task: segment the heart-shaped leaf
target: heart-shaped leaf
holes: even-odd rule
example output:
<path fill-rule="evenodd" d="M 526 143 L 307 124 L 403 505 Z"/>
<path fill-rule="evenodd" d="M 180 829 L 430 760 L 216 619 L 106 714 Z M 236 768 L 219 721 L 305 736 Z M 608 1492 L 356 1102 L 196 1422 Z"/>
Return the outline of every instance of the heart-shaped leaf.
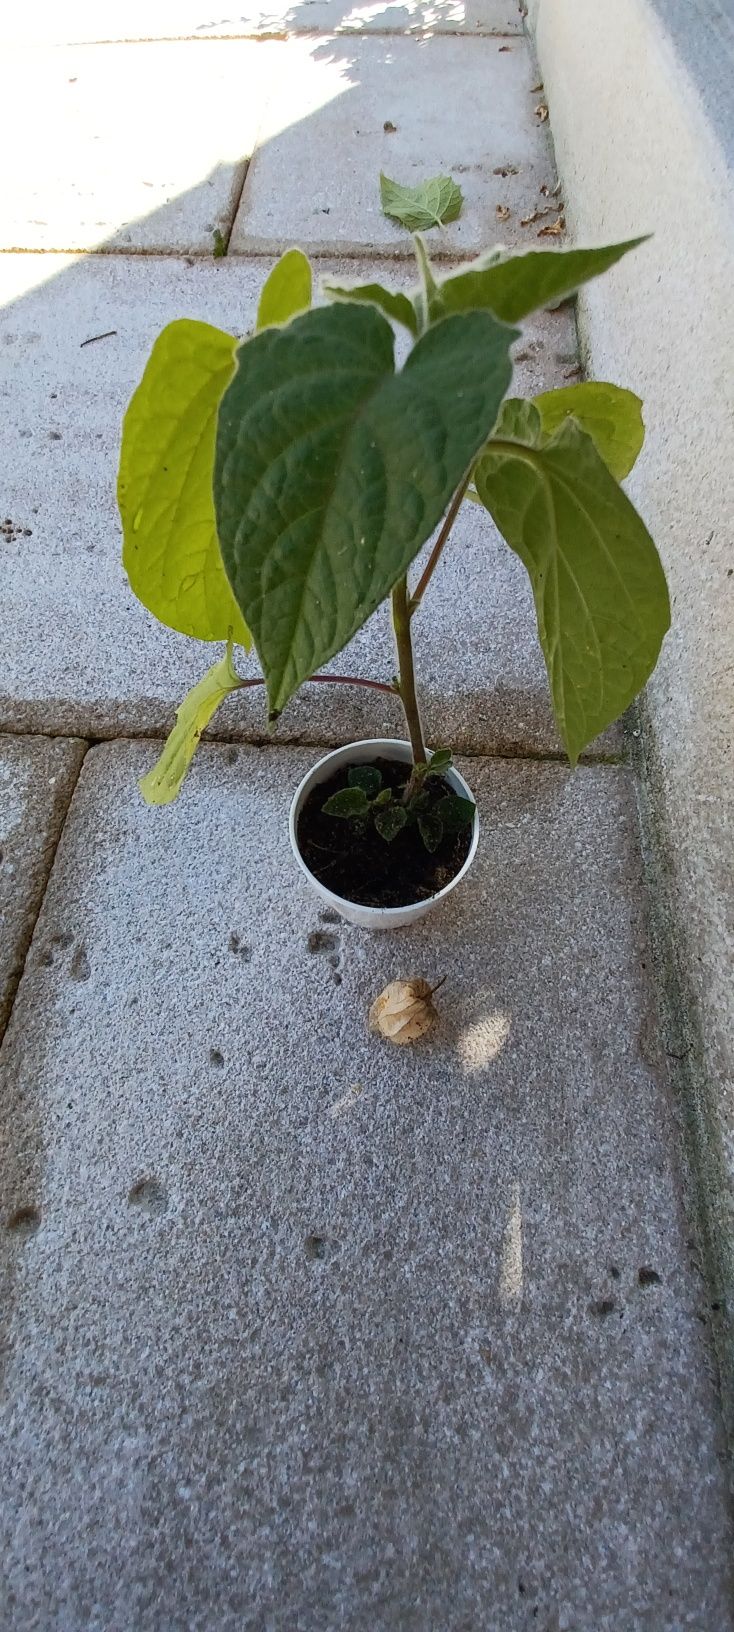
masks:
<path fill-rule="evenodd" d="M 473 822 L 476 808 L 473 802 L 461 796 L 453 794 L 448 794 L 435 805 L 435 813 L 442 823 L 444 830 L 451 832 L 458 831 Z"/>
<path fill-rule="evenodd" d="M 460 215 L 463 200 L 462 190 L 450 176 L 441 175 L 430 179 L 414 187 L 403 186 L 381 173 L 380 178 L 380 194 L 384 214 L 393 219 L 412 232 L 421 231 L 453 221 Z"/>
<path fill-rule="evenodd" d="M 281 329 L 268 329 L 240 346 L 237 371 L 220 405 L 214 480 L 216 516 L 223 558 L 238 604 L 251 627 L 266 679 L 272 714 L 279 713 L 300 684 L 340 650 L 385 598 L 434 529 L 492 427 L 510 377 L 509 347 L 516 334 L 486 313 L 461 314 L 433 327 L 418 341 L 400 374 L 394 374 L 393 333 L 383 316 L 372 307 L 349 304 L 312 310 Z"/>
<path fill-rule="evenodd" d="M 665 575 L 654 544 L 637 512 L 610 472 L 590 438 L 570 419 L 540 448 L 490 441 L 474 470 L 477 492 L 505 538 L 527 567 L 533 588 L 539 636 L 547 667 L 555 715 L 572 764 L 592 739 L 623 712 L 652 673 L 671 616 Z"/>
<path fill-rule="evenodd" d="M 250 637 L 225 575 L 218 542 L 212 494 L 212 475 L 218 405 L 234 372 L 235 338 L 205 323 L 186 319 L 170 323 L 156 339 L 142 378 L 125 414 L 118 478 L 118 500 L 123 529 L 123 564 L 134 592 L 145 607 L 167 626 L 205 641 L 225 640 L 231 630 L 234 640 L 249 647 Z"/>
<path fill-rule="evenodd" d="M 426 848 L 430 853 L 434 853 L 440 844 L 444 834 L 444 827 L 440 817 L 434 812 L 429 812 L 419 815 L 417 823 L 420 835 Z"/>

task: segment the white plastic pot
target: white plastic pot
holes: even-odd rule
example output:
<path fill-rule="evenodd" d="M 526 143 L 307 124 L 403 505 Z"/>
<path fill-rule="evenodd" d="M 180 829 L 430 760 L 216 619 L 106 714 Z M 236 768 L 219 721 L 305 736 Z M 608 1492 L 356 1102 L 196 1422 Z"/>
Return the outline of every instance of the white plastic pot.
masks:
<path fill-rule="evenodd" d="M 291 846 L 298 864 L 315 892 L 327 906 L 338 912 L 345 920 L 360 927 L 372 930 L 384 930 L 405 927 L 424 917 L 446 898 L 465 877 L 475 857 L 479 838 L 479 819 L 475 810 L 470 849 L 463 865 L 454 878 L 431 898 L 404 906 L 379 908 L 362 905 L 335 894 L 316 878 L 304 861 L 297 843 L 297 826 L 300 813 L 307 797 L 315 787 L 328 781 L 341 766 L 372 762 L 379 757 L 411 763 L 411 749 L 406 741 L 390 739 L 371 739 L 350 744 L 329 753 L 316 763 L 303 779 L 294 796 L 290 810 L 289 827 Z M 444 773 L 445 779 L 455 793 L 473 801 L 471 789 L 458 772 L 452 767 Z"/>

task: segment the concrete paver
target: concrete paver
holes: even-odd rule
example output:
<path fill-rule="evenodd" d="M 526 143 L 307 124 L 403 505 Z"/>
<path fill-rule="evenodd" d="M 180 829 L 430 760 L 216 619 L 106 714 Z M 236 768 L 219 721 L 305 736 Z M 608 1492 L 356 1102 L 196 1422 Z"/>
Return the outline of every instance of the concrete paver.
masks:
<path fill-rule="evenodd" d="M 215 229 L 227 234 L 237 204 L 248 158 L 254 146 L 269 74 L 274 71 L 273 43 L 234 40 L 230 42 L 106 45 L 6 51 L 3 111 L 9 128 L 23 130 L 10 165 L 5 165 L 0 190 L 0 248 L 40 250 L 106 249 L 208 253 L 212 250 Z M 44 113 L 42 118 L 28 118 L 30 103 Z"/>
<path fill-rule="evenodd" d="M 181 696 L 214 657 L 214 650 L 163 628 L 135 601 L 121 568 L 115 481 L 122 415 L 157 332 L 172 318 L 189 315 L 244 333 L 254 318 L 257 296 L 270 262 L 230 257 L 187 264 L 170 258 L 0 256 L 0 393 L 7 409 L 1 416 L 6 515 L 31 535 L 3 541 L 3 619 L 0 628 L 0 724 L 24 729 L 113 734 L 165 729 Z M 483 512 L 467 506 L 415 626 L 419 673 L 429 736 L 465 748 L 558 747 L 526 574 Z M 333 742 L 401 727 L 398 708 L 378 693 L 311 687 L 287 710 L 278 734 Z M 525 394 L 562 383 L 576 353 L 572 315 L 561 310 L 532 320 L 517 347 L 516 390 Z M 332 666 L 336 671 L 390 678 L 394 664 L 389 618 L 382 610 Z M 221 730 L 247 736 L 264 731 L 264 712 L 259 692 L 227 704 L 219 719 Z M 321 267 L 338 278 L 383 275 L 388 280 L 413 281 L 410 268 L 348 262 Z M 109 329 L 117 333 L 90 346 L 81 343 Z"/>
<path fill-rule="evenodd" d="M 0 1037 L 4 1030 L 43 893 L 58 838 L 82 760 L 85 745 L 75 741 L 44 738 L 1 737 L 0 748 Z"/>
<path fill-rule="evenodd" d="M 522 32 L 520 5 L 514 0 L 401 0 L 370 0 L 366 5 L 354 0 L 281 0 L 281 4 L 237 5 L 233 16 L 211 18 L 212 8 L 202 0 L 105 0 L 104 8 L 95 0 L 67 0 L 61 8 L 55 0 L 37 0 L 36 4 L 9 15 L 0 26 L 0 37 L 13 43 L 79 43 L 122 40 L 183 38 L 204 39 L 319 31 L 331 33 L 343 30 L 359 32 L 509 34 Z"/>
<path fill-rule="evenodd" d="M 527 44 L 519 40 L 503 54 L 492 39 L 352 39 L 340 38 L 288 41 L 283 48 L 277 81 L 261 123 L 257 149 L 247 177 L 231 240 L 232 251 L 274 252 L 293 240 L 310 252 L 412 254 L 410 235 L 382 214 L 379 193 L 379 171 L 408 186 L 447 171 L 461 185 L 465 200 L 459 220 L 428 235 L 433 254 L 475 252 L 497 241 L 526 242 L 529 232 L 519 224 L 538 206 L 540 185 L 554 178 L 547 136 L 534 111 L 539 96 L 530 93 L 537 74 Z M 497 208 L 511 211 L 500 222 Z"/>
<path fill-rule="evenodd" d="M 324 920 L 290 856 L 285 822 L 291 793 L 313 755 L 290 749 L 207 748 L 200 753 L 180 805 L 147 812 L 135 790 L 151 745 L 113 744 L 90 750 L 72 804 L 3 1051 L 2 1190 L 8 1212 L 0 1238 L 6 1281 L 5 1428 L 1 1441 L 7 1632 L 50 1626 L 185 1631 L 315 1632 L 325 1627 L 408 1632 L 543 1628 L 580 1632 L 730 1628 L 730 1533 L 702 1286 L 686 1240 L 674 1113 L 655 1037 L 631 782 L 626 770 L 483 761 L 463 765 L 479 799 L 484 835 L 474 873 L 435 919 L 393 936 L 373 936 Z M 367 1005 L 391 976 L 445 976 L 440 1029 L 428 1044 L 398 1052 L 366 1034 Z"/>

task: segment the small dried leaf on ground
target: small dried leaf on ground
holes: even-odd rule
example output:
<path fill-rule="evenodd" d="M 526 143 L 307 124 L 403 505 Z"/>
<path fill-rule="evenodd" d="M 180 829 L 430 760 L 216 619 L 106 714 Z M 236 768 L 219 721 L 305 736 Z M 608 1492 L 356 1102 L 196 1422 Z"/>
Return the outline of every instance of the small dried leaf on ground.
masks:
<path fill-rule="evenodd" d="M 383 125 L 383 129 L 385 133 L 396 133 L 398 127 L 390 120 L 386 120 Z"/>
<path fill-rule="evenodd" d="M 508 45 L 503 45 L 498 48 L 498 54 L 504 54 L 502 53 L 510 52 L 512 48 Z"/>
<path fill-rule="evenodd" d="M 537 221 L 554 212 L 555 206 L 551 205 L 541 208 L 535 209 L 531 215 L 521 219 L 521 226 L 526 227 L 532 225 Z"/>
<path fill-rule="evenodd" d="M 506 221 L 510 216 L 511 212 L 508 206 L 502 204 L 496 205 L 496 217 L 498 221 Z"/>
<path fill-rule="evenodd" d="M 543 91 L 544 87 L 543 82 L 539 82 L 531 88 L 531 94 L 535 94 Z"/>
<path fill-rule="evenodd" d="M 493 173 L 494 174 L 505 178 L 519 173 L 519 167 L 512 164 L 499 166 L 494 168 Z"/>
<path fill-rule="evenodd" d="M 554 222 L 548 223 L 538 231 L 537 236 L 541 237 L 546 236 L 560 236 L 565 230 L 566 224 L 565 219 L 565 215 L 561 214 Z"/>
<path fill-rule="evenodd" d="M 535 114 L 541 123 L 547 121 L 549 116 L 549 112 L 547 104 L 541 103 L 535 107 Z"/>
<path fill-rule="evenodd" d="M 372 1004 L 369 1013 L 370 1030 L 376 1031 L 396 1044 L 402 1045 L 416 1041 L 428 1032 L 438 1018 L 431 998 L 436 987 L 432 987 L 422 978 L 392 980 Z"/>

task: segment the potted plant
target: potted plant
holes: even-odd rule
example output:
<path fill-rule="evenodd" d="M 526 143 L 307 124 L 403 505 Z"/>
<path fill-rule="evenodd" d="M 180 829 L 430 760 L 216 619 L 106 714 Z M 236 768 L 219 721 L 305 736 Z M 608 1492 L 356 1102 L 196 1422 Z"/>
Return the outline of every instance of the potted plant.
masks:
<path fill-rule="evenodd" d="M 124 537 L 123 559 L 134 593 L 163 623 L 198 639 L 227 642 L 226 652 L 185 698 L 158 763 L 140 785 L 147 801 L 160 804 L 175 798 L 203 730 L 226 695 L 248 686 L 265 685 L 272 722 L 303 683 L 367 685 L 394 693 L 403 706 L 408 738 L 349 744 L 324 757 L 306 777 L 294 797 L 289 830 L 297 861 L 321 896 L 351 921 L 374 927 L 396 926 L 422 916 L 465 876 L 476 850 L 479 824 L 470 789 L 452 765 L 449 747 L 426 747 L 416 690 L 411 629 L 463 501 L 483 505 L 530 575 L 555 717 L 572 765 L 589 742 L 626 709 L 654 668 L 671 613 L 665 578 L 655 546 L 621 485 L 643 443 L 641 404 L 632 392 L 600 382 L 581 383 L 525 400 L 509 397 L 516 324 L 536 309 L 560 302 L 643 240 L 598 248 L 491 254 L 437 278 L 419 236 L 415 239 L 419 281 L 409 294 L 375 283 L 349 287 L 324 284 L 328 304 L 312 305 L 312 268 L 299 250 L 288 250 L 264 282 L 254 333 L 241 340 L 199 321 L 173 322 L 159 335 L 124 420 L 118 490 Z M 397 658 L 395 681 L 356 680 L 319 672 L 389 597 Z M 263 676 L 243 678 L 234 666 L 233 647 L 255 645 Z M 413 344 L 403 368 L 395 370 L 393 329 L 405 327 Z M 422 546 L 436 534 L 424 569 L 411 588 L 408 572 Z"/>

